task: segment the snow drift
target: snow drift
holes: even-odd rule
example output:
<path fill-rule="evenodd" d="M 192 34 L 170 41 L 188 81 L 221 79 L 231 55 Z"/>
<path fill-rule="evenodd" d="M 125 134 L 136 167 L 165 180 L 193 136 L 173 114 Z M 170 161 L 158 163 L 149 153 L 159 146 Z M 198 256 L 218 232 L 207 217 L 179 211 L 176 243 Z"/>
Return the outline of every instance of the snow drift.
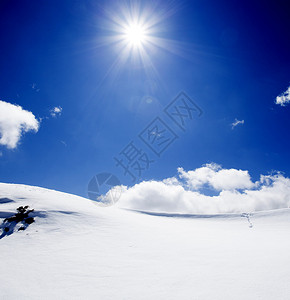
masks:
<path fill-rule="evenodd" d="M 27 205 L 33 210 L 35 221 L 25 231 L 15 231 L 10 235 L 0 238 L 0 252 L 2 256 L 0 278 L 0 294 L 3 299 L 134 299 L 199 299 L 203 300 L 212 299 L 288 299 L 290 291 L 289 283 L 290 215 L 289 209 L 278 210 L 253 214 L 248 217 L 253 225 L 250 229 L 248 219 L 238 214 L 208 215 L 150 214 L 124 210 L 114 207 L 100 207 L 88 199 L 41 188 L 20 185 L 0 184 L 0 222 L 14 213 L 17 207 Z"/>

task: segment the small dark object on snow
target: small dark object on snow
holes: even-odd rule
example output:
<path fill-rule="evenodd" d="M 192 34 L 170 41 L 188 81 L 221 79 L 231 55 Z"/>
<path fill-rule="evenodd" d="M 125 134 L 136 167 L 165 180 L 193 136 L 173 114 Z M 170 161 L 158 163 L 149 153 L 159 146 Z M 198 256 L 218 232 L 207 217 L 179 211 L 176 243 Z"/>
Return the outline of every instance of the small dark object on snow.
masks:
<path fill-rule="evenodd" d="M 5 219 L 3 222 L 3 232 L 9 234 L 10 231 L 13 232 L 16 225 L 16 224 L 20 223 L 21 227 L 19 227 L 18 231 L 24 230 L 31 224 L 35 222 L 35 221 L 34 217 L 30 217 L 29 214 L 35 210 L 33 209 L 29 209 L 29 206 L 21 206 L 17 208 L 17 213 L 14 215 Z"/>
<path fill-rule="evenodd" d="M 26 222 L 24 223 L 31 224 L 35 222 L 35 221 L 33 217 L 29 217 L 24 220 Z"/>
<path fill-rule="evenodd" d="M 24 206 L 26 207 L 21 206 L 17 208 L 17 210 L 18 212 L 13 216 L 5 219 L 4 222 L 11 222 L 15 221 L 17 223 L 24 220 L 24 219 L 28 218 L 28 214 L 34 211 L 34 209 L 30 210 L 27 210 L 29 206 Z"/>

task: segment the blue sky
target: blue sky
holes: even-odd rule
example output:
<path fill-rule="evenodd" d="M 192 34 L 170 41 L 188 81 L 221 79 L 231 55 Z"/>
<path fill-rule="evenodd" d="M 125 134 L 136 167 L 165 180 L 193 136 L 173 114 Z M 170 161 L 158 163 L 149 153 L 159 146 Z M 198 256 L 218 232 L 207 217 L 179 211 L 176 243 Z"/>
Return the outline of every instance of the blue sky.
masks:
<path fill-rule="evenodd" d="M 166 47 L 150 47 L 145 51 L 153 65 L 141 63 L 138 54 L 121 63 L 118 68 L 112 68 L 114 61 L 121 59 L 119 46 L 115 43 L 107 43 L 107 38 L 114 39 L 113 18 L 120 15 L 123 10 L 130 10 L 135 2 L 99 1 L 2 1 L 0 5 L 0 64 L 1 68 L 0 99 L 6 102 L 19 105 L 25 110 L 32 112 L 37 119 L 42 119 L 37 133 L 29 132 L 23 135 L 17 147 L 9 150 L 5 145 L 0 146 L 0 181 L 41 186 L 86 196 L 86 187 L 92 176 L 101 172 L 115 173 L 124 185 L 132 185 L 130 176 L 125 176 L 122 168 L 117 166 L 114 159 L 132 141 L 155 161 L 139 180 L 160 179 L 176 175 L 178 166 L 191 171 L 207 163 L 215 162 L 226 168 L 248 170 L 255 181 L 261 175 L 278 169 L 290 177 L 289 151 L 290 143 L 288 132 L 290 124 L 289 107 L 275 104 L 275 98 L 287 89 L 289 82 L 290 51 L 288 7 L 285 1 L 210 1 L 140 2 L 140 16 L 150 9 L 157 20 L 160 14 L 166 15 L 155 24 L 153 35 L 168 41 Z M 160 156 L 156 156 L 137 136 L 157 117 L 161 118 L 178 137 Z M 200 117 L 196 114 L 186 124 L 186 131 L 181 130 L 165 113 L 164 109 L 182 90 L 204 111 Z M 63 112 L 55 117 L 51 116 L 51 109 L 61 107 Z M 245 121 L 232 129 L 235 120 Z"/>

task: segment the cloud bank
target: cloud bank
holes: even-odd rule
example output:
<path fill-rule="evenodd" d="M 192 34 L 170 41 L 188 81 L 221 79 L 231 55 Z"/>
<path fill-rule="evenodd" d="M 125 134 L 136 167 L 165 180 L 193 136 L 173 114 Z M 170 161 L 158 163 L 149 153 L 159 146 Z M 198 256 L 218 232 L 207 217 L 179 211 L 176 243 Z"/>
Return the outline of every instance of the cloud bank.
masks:
<path fill-rule="evenodd" d="M 12 149 L 16 148 L 20 140 L 22 135 L 27 132 L 32 131 L 37 132 L 39 128 L 39 123 L 31 112 L 25 110 L 20 106 L 11 104 L 0 100 L 0 145 L 6 146 L 8 149 Z"/>
<path fill-rule="evenodd" d="M 290 85 L 285 92 L 284 92 L 280 95 L 276 97 L 276 101 L 275 103 L 279 105 L 284 106 L 290 102 Z"/>
<path fill-rule="evenodd" d="M 290 207 L 290 179 L 285 177 L 279 173 L 271 175 L 261 175 L 259 180 L 255 182 L 252 181 L 248 171 L 233 169 L 224 169 L 219 165 L 212 163 L 203 166 L 192 171 L 186 171 L 182 168 L 178 168 L 178 176 L 161 181 L 144 181 L 130 188 L 126 187 L 117 205 L 118 207 L 155 212 L 201 214 L 238 213 L 277 209 Z M 211 190 L 217 194 L 213 196 L 209 196 L 206 190 Z"/>

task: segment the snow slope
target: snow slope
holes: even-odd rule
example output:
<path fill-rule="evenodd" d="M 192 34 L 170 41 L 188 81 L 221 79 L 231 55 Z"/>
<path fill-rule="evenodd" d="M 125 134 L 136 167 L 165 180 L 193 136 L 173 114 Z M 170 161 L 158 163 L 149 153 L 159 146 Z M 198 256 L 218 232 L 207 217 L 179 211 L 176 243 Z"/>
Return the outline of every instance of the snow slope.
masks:
<path fill-rule="evenodd" d="M 146 299 L 290 299 L 290 209 L 285 209 L 254 214 L 251 218 L 254 227 L 250 229 L 247 219 L 237 215 L 219 215 L 211 216 L 146 213 L 124 210 L 115 207 L 103 208 L 84 198 L 41 188 L 21 185 L 0 184 L 0 221 L 13 214 L 19 205 L 28 205 L 35 210 L 34 214 L 36 222 L 32 224 L 24 231 L 16 231 L 10 235 L 2 235 L 0 242 L 1 263 L 0 268 L 0 299 Z"/>

